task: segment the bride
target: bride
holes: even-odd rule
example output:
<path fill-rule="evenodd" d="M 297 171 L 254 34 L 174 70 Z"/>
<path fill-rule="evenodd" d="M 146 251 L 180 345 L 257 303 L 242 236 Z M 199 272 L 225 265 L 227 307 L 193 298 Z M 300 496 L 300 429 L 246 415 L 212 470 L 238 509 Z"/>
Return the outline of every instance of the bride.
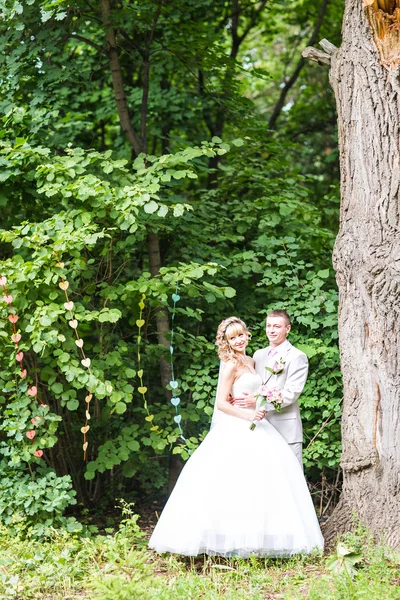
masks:
<path fill-rule="evenodd" d="M 311 498 L 299 462 L 283 438 L 265 418 L 265 409 L 238 408 L 228 402 L 229 394 L 236 396 L 243 392 L 257 393 L 262 383 L 260 376 L 255 372 L 253 360 L 245 354 L 250 332 L 238 317 L 230 317 L 219 324 L 216 341 L 221 367 L 211 430 L 187 462 L 163 511 L 149 542 L 149 546 L 160 553 L 167 552 L 193 556 L 203 553 L 229 557 L 268 556 L 272 557 L 287 556 L 297 553 L 309 553 L 314 549 L 323 549 L 323 540 Z M 251 422 L 256 422 L 255 430 L 250 429 Z"/>

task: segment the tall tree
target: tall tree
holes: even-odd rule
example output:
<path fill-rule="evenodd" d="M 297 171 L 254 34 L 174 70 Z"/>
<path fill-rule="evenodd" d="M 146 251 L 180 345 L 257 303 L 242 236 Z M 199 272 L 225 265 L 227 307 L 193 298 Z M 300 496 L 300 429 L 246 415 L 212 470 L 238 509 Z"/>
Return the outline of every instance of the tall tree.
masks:
<path fill-rule="evenodd" d="M 340 49 L 332 51 L 331 80 L 337 102 L 341 175 L 341 204 L 340 227 L 334 251 L 334 262 L 340 294 L 339 327 L 342 372 L 344 381 L 344 399 L 342 429 L 343 449 L 341 464 L 343 471 L 343 492 L 328 526 L 328 536 L 350 528 L 355 515 L 377 535 L 385 531 L 387 542 L 400 546 L 400 441 L 399 399 L 400 381 L 400 339 L 398 331 L 400 312 L 400 204 L 399 200 L 400 178 L 400 88 L 399 84 L 400 42 L 400 2 L 380 0 L 347 0 L 343 23 L 343 42 Z M 328 53 L 333 49 L 325 44 Z M 328 57 L 320 55 L 320 61 Z"/>

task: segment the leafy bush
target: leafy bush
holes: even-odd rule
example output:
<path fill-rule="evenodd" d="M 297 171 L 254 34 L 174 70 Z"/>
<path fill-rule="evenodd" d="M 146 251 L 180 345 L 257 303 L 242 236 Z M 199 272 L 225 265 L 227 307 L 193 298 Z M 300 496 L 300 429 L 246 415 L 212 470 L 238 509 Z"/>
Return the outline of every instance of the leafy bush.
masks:
<path fill-rule="evenodd" d="M 40 538 L 48 537 L 57 528 L 62 528 L 69 532 L 80 532 L 83 526 L 72 517 L 64 517 L 63 512 L 67 507 L 76 503 L 76 493 L 72 488 L 72 482 L 70 476 L 57 477 L 54 471 L 44 466 L 37 466 L 34 473 L 26 473 L 24 468 L 17 467 L 10 468 L 4 460 L 0 462 L 2 476 L 0 482 L 0 521 L 6 525 L 8 531 L 14 535 L 22 534 Z"/>

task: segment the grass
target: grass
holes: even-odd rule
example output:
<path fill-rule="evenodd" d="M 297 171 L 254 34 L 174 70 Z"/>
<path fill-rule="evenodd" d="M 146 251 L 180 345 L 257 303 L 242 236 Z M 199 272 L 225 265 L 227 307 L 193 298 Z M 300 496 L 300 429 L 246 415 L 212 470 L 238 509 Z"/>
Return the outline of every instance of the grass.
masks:
<path fill-rule="evenodd" d="M 143 534 L 137 524 L 137 517 L 131 514 L 126 517 L 117 533 L 83 537 L 55 530 L 52 539 L 40 542 L 29 538 L 10 538 L 5 528 L 0 530 L 0 600 L 11 600 L 173 600 L 396 600 L 400 600 L 400 554 L 377 543 L 363 530 L 348 536 L 336 551 L 327 556 L 299 556 L 288 559 L 228 559 L 204 557 L 193 559 L 170 555 L 158 556 L 147 549 Z"/>

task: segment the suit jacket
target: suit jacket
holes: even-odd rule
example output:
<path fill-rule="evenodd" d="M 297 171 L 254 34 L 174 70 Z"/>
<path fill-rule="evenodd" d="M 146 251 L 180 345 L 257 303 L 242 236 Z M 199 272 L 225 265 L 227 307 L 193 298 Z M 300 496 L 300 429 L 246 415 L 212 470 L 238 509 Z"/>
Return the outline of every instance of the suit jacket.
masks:
<path fill-rule="evenodd" d="M 277 353 L 273 358 L 268 358 L 268 348 L 261 349 L 255 352 L 254 356 L 256 372 L 262 377 L 263 382 L 267 381 L 267 388 L 277 388 L 282 391 L 284 399 L 281 411 L 268 410 L 266 417 L 289 444 L 302 442 L 302 427 L 298 399 L 305 385 L 308 373 L 308 360 L 306 355 L 294 346 L 286 339 L 277 349 Z M 281 361 L 285 362 L 283 371 L 276 375 L 272 375 L 265 367 Z"/>

